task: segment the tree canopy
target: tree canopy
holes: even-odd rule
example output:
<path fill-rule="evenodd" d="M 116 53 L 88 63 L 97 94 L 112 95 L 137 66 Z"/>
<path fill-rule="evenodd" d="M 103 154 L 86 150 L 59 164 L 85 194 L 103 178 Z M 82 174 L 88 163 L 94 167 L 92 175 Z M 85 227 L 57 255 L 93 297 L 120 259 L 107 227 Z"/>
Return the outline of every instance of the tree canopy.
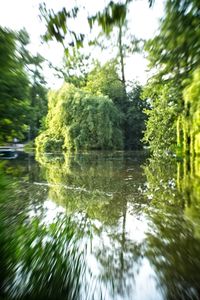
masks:
<path fill-rule="evenodd" d="M 120 128 L 121 118 L 120 112 L 114 105 L 112 101 L 107 97 L 102 95 L 97 96 L 76 88 L 72 85 L 65 83 L 59 91 L 49 93 L 49 108 L 46 123 L 47 130 L 42 133 L 36 140 L 38 150 L 48 151 L 63 150 L 61 149 L 79 151 L 77 150 L 112 149 L 121 149 L 123 146 L 123 141 L 122 132 Z"/>
<path fill-rule="evenodd" d="M 125 104 L 126 100 L 124 95 L 123 84 L 117 72 L 117 63 L 114 61 L 109 61 L 104 65 L 102 67 L 98 61 L 92 71 L 88 74 L 87 83 L 85 87 L 85 90 L 90 92 L 96 95 L 101 94 L 105 95 L 112 99 L 114 103 L 117 107 L 123 111 L 123 107 Z"/>

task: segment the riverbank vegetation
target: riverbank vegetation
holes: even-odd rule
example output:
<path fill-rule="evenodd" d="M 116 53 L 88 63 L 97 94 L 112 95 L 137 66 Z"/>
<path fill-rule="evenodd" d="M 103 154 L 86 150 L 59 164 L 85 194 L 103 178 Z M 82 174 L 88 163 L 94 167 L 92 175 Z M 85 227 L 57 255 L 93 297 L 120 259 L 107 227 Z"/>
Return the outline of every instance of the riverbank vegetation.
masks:
<path fill-rule="evenodd" d="M 110 62 L 101 67 L 99 63 L 95 67 L 88 75 L 85 84 L 82 88 L 78 88 L 71 84 L 66 83 L 57 91 L 52 91 L 49 93 L 48 112 L 45 125 L 46 129 L 36 140 L 37 150 L 49 152 L 54 151 L 105 150 L 118 149 L 140 149 L 142 145 L 140 141 L 143 133 L 145 117 L 143 110 L 146 103 L 140 99 L 141 91 L 141 87 L 136 84 L 130 92 L 125 95 L 123 85 L 117 73 L 115 62 Z"/>
<path fill-rule="evenodd" d="M 110 36 L 110 33 L 117 28 L 118 36 L 118 66 L 120 70 L 120 76 L 116 73 L 111 76 L 112 85 L 109 81 L 111 72 L 108 64 L 102 67 L 96 67 L 93 71 L 89 73 L 85 82 L 85 89 L 95 94 L 100 93 L 109 97 L 121 114 L 121 130 L 123 143 L 109 143 L 107 139 L 107 145 L 115 145 L 115 148 L 121 149 L 123 144 L 125 149 L 133 149 L 141 147 L 141 140 L 144 132 L 143 143 L 147 144 L 154 155 L 171 154 L 182 156 L 189 154 L 194 155 L 199 154 L 200 144 L 200 132 L 199 121 L 200 117 L 199 104 L 200 100 L 199 83 L 199 29 L 199 20 L 198 16 L 199 10 L 199 5 L 194 1 L 188 2 L 184 0 L 180 1 L 166 1 L 165 6 L 165 14 L 160 23 L 160 28 L 156 36 L 145 43 L 145 48 L 153 75 L 149 80 L 144 89 L 138 88 L 143 91 L 143 98 L 149 100 L 145 102 L 139 101 L 141 97 L 141 92 L 132 102 L 127 91 L 127 84 L 125 78 L 124 69 L 125 49 L 123 45 L 122 29 L 127 28 L 126 16 L 128 3 L 122 5 L 113 3 L 107 6 L 102 14 L 98 14 L 89 20 L 91 27 L 97 21 L 106 36 Z M 61 29 L 61 24 L 57 23 L 55 18 L 46 10 L 46 21 L 50 26 L 50 20 Z M 49 39 L 56 38 L 59 42 L 60 33 L 50 32 L 49 26 L 46 35 Z M 107 149 L 95 143 L 85 147 L 89 149 Z M 79 149 L 84 148 L 80 144 L 73 149 Z M 134 51 L 137 47 L 139 42 L 135 40 Z M 137 103 L 141 108 L 136 112 Z M 80 44 L 84 43 L 83 35 Z M 134 95 L 137 88 L 132 90 Z M 80 47 L 78 41 L 75 46 Z M 118 19 L 116 16 L 116 10 L 118 13 Z M 107 73 L 103 72 L 107 67 Z M 177 31 L 173 30 L 178 26 Z M 65 21 L 62 25 L 66 26 Z M 146 121 L 146 130 L 144 124 Z M 73 18 L 77 17 L 76 13 Z"/>
<path fill-rule="evenodd" d="M 43 40 L 48 41 L 55 39 L 64 46 L 65 57 L 63 69 L 56 71 L 63 75 L 64 83 L 60 89 L 48 92 L 42 72 L 44 59 L 38 54 L 34 56 L 28 51 L 29 37 L 25 30 L 16 33 L 1 27 L 0 34 L 1 42 L 0 79 L 1 83 L 0 96 L 1 101 L 0 142 L 11 142 L 15 136 L 23 141 L 36 139 L 36 144 L 38 151 L 69 151 L 118 149 L 123 150 L 142 149 L 146 144 L 154 155 L 172 154 L 181 157 L 188 154 L 192 156 L 199 155 L 200 151 L 200 104 L 199 33 L 199 5 L 196 1 L 176 0 L 172 2 L 167 0 L 165 4 L 165 12 L 155 37 L 145 42 L 130 34 L 128 40 L 127 35 L 129 31 L 127 15 L 129 7 L 131 1 L 122 2 L 111 2 L 102 10 L 87 18 L 91 31 L 91 36 L 71 30 L 69 20 L 78 21 L 78 15 L 81 9 L 75 6 L 67 12 L 66 7 L 55 13 L 44 4 L 40 6 L 40 13 L 47 30 Z M 126 80 L 125 65 L 127 54 L 131 55 L 139 51 L 145 51 L 149 61 L 149 67 L 153 75 L 149 79 L 146 85 L 142 86 L 135 82 L 130 83 Z M 100 46 L 105 51 L 108 41 L 113 45 L 114 56 L 105 63 L 90 58 L 90 45 L 96 49 Z M 93 31 L 94 26 L 98 30 L 102 33 L 95 36 Z M 154 3 L 150 1 L 150 6 Z"/>
<path fill-rule="evenodd" d="M 165 16 L 161 22 L 159 33 L 152 39 L 146 43 L 146 49 L 150 63 L 150 67 L 153 69 L 155 74 L 151 77 L 145 89 L 144 95 L 151 99 L 151 107 L 147 112 L 148 118 L 144 141 L 149 143 L 151 149 L 154 154 L 162 153 L 166 151 L 172 152 L 182 156 L 189 154 L 193 155 L 200 153 L 200 112 L 199 108 L 200 98 L 199 63 L 200 55 L 199 51 L 200 47 L 199 40 L 200 35 L 199 26 L 199 17 L 200 5 L 195 1 L 177 1 L 166 1 L 165 10 Z"/>

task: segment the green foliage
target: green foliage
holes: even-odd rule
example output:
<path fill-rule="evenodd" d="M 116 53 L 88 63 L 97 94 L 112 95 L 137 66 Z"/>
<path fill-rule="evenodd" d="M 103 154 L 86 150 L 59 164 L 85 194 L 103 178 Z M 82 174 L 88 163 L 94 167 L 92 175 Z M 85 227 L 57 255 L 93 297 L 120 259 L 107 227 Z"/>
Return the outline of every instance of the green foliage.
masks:
<path fill-rule="evenodd" d="M 34 140 L 32 140 L 30 141 L 24 145 L 23 150 L 27 153 L 33 153 L 33 152 L 35 148 L 35 144 Z"/>
<path fill-rule="evenodd" d="M 72 18 L 76 18 L 79 10 L 80 9 L 76 6 L 72 8 L 73 9 L 67 11 L 66 8 L 64 8 L 56 13 L 52 10 L 47 9 L 46 4 L 44 3 L 40 5 L 40 11 L 42 16 L 45 21 L 47 28 L 47 30 L 44 36 L 44 40 L 47 41 L 51 40 L 54 38 L 59 42 L 63 44 L 64 46 L 65 34 L 66 36 L 67 34 L 70 39 L 69 45 L 74 46 L 78 48 L 82 46 L 83 44 L 84 35 L 82 34 L 77 34 L 73 29 L 69 29 L 67 25 L 67 21 Z M 66 54 L 69 53 L 67 47 L 66 49 Z"/>
<path fill-rule="evenodd" d="M 49 109 L 46 121 L 47 130 L 40 135 L 36 140 L 37 150 L 47 151 L 52 149 L 57 150 L 65 149 L 71 151 L 94 149 L 120 149 L 123 147 L 122 134 L 120 127 L 121 119 L 121 114 L 113 104 L 112 100 L 104 96 L 95 96 L 80 90 L 69 84 L 64 84 L 62 88 L 56 92 L 49 93 Z"/>
<path fill-rule="evenodd" d="M 118 109 L 122 112 L 123 116 L 122 128 L 124 137 L 124 145 L 126 149 L 138 149 L 142 147 L 141 140 L 143 136 L 143 132 L 145 128 L 145 121 L 146 117 L 143 111 L 147 106 L 147 102 L 145 100 L 141 100 L 141 96 L 142 88 L 137 84 L 133 84 L 130 89 L 130 92 L 125 94 L 124 91 L 124 85 L 117 72 L 117 66 L 116 61 L 111 61 L 103 65 L 97 64 L 93 70 L 88 74 L 88 80 L 86 85 L 85 90 L 97 95 L 101 93 L 109 97 L 113 102 Z"/>
<path fill-rule="evenodd" d="M 154 38 L 146 43 L 146 48 L 151 67 L 154 71 L 154 75 L 149 82 L 145 93 L 145 97 L 150 98 L 151 104 L 151 110 L 147 110 L 147 114 L 150 118 L 147 122 L 147 128 L 144 140 L 149 143 L 150 148 L 154 152 L 161 152 L 168 150 L 176 151 L 176 146 L 178 149 L 178 153 L 188 153 L 190 148 L 190 135 L 187 126 L 188 122 L 186 121 L 188 113 L 188 108 L 183 99 L 183 92 L 186 84 L 185 80 L 190 78 L 191 73 L 195 70 L 199 63 L 200 56 L 199 49 L 200 34 L 199 27 L 199 4 L 195 1 L 180 0 L 170 1 L 166 1 L 165 12 L 165 16 L 161 22 L 159 34 Z"/>
<path fill-rule="evenodd" d="M 29 69 L 29 76 L 31 81 L 30 94 L 30 106 L 31 104 L 30 121 L 29 123 L 30 127 L 30 134 L 29 138 L 32 139 L 36 137 L 38 135 L 39 129 L 43 127 L 43 120 L 47 113 L 47 88 L 45 87 L 46 83 L 46 82 L 42 74 L 42 63 L 44 62 L 44 58 L 38 54 L 35 56 L 31 56 L 30 54 L 27 58 L 27 65 Z"/>
<path fill-rule="evenodd" d="M 76 19 L 78 15 L 80 9 L 76 4 L 73 8 L 69 9 L 64 7 L 56 13 L 53 9 L 48 9 L 45 3 L 40 4 L 40 10 L 41 16 L 45 23 L 46 27 L 46 32 L 43 38 L 45 41 L 49 41 L 55 39 L 62 44 L 65 48 L 65 54 L 69 56 L 70 50 L 69 52 L 70 47 L 75 48 L 79 48 L 83 46 L 85 35 L 82 33 L 77 33 L 77 31 L 74 31 L 72 27 L 69 26 L 70 22 L 69 23 L 70 19 Z M 98 24 L 104 32 L 104 33 L 108 34 L 112 31 L 113 27 L 124 22 L 128 8 L 128 4 L 133 0 L 126 0 L 117 2 L 109 1 L 102 12 L 97 12 L 92 16 L 88 16 L 87 19 L 89 25 L 92 30 L 95 22 L 99 23 Z M 149 0 L 149 6 L 153 5 L 154 0 Z M 66 45 L 65 43 L 66 39 L 68 41 Z"/>
<path fill-rule="evenodd" d="M 0 28 L 0 97 L 0 143 L 11 142 L 15 136 L 20 140 L 25 140 L 28 136 L 28 132 L 30 129 L 30 137 L 34 138 L 41 126 L 42 120 L 47 111 L 46 89 L 44 86 L 45 82 L 43 77 L 40 72 L 41 64 L 44 60 L 40 55 L 32 56 L 26 48 L 29 42 L 29 36 L 25 30 L 15 33 L 6 29 Z"/>
<path fill-rule="evenodd" d="M 141 99 L 142 93 L 142 88 L 139 84 L 134 84 L 131 90 L 127 95 L 128 101 L 126 109 L 126 125 L 125 132 L 126 136 L 125 141 L 125 148 L 131 150 L 140 149 L 144 146 L 143 145 L 142 141 L 145 129 L 145 123 L 147 118 L 144 112 L 145 109 L 148 109 L 148 104 L 145 98 L 144 100 Z"/>
<path fill-rule="evenodd" d="M 38 52 L 36 55 L 32 55 L 29 51 L 27 47 L 30 42 L 29 36 L 25 28 L 17 33 L 18 39 L 20 43 L 18 51 L 20 55 L 20 59 L 25 68 L 27 74 L 29 79 L 29 103 L 30 107 L 29 116 L 29 139 L 34 139 L 37 135 L 39 130 L 42 125 L 43 119 L 45 115 L 46 117 L 47 111 L 47 93 L 46 82 L 42 73 L 43 69 L 43 64 L 45 60 Z"/>
<path fill-rule="evenodd" d="M 62 151 L 63 142 L 64 142 L 63 138 L 58 139 L 60 138 L 56 136 L 55 136 L 49 132 L 48 131 L 44 131 L 37 137 L 35 141 L 36 141 L 36 147 L 37 151 L 42 152 L 53 152 L 58 151 L 58 152 Z"/>
<path fill-rule="evenodd" d="M 100 25 L 102 29 L 107 35 L 110 34 L 114 26 L 123 24 L 126 18 L 127 12 L 127 4 L 131 1 L 126 1 L 126 3 L 115 3 L 112 1 L 104 8 L 103 12 L 99 12 L 95 15 L 91 17 L 88 18 L 88 21 L 91 28 L 96 20 L 98 23 L 98 25 Z"/>
<path fill-rule="evenodd" d="M 186 151 L 188 150 L 192 155 L 196 154 L 200 155 L 200 69 L 197 69 L 194 73 L 191 81 L 189 85 L 185 88 L 183 92 L 185 103 L 185 113 L 182 117 L 181 121 L 182 125 L 180 129 L 183 133 L 183 137 L 182 137 L 185 150 Z"/>
<path fill-rule="evenodd" d="M 85 90 L 90 92 L 96 95 L 102 94 L 109 97 L 118 108 L 122 111 L 124 110 L 126 99 L 124 95 L 123 83 L 122 83 L 117 72 L 117 66 L 116 61 L 110 61 L 106 63 L 106 64 L 102 66 L 97 62 L 94 68 L 88 75 L 87 83 L 85 89 Z"/>
<path fill-rule="evenodd" d="M 177 83 L 180 83 L 182 78 L 184 79 L 188 77 L 188 72 L 195 69 L 199 64 L 200 33 L 199 28 L 199 11 L 200 7 L 198 1 L 194 0 L 190 1 L 186 0 L 177 0 L 173 1 L 167 0 L 165 7 L 165 16 L 160 25 L 160 33 L 153 39 L 147 42 L 146 49 L 150 52 L 149 58 L 151 66 L 159 68 L 159 77 L 166 81 L 173 78 L 175 79 Z"/>
<path fill-rule="evenodd" d="M 29 82 L 22 63 L 17 54 L 16 41 L 16 37 L 14 33 L 6 29 L 0 28 L 0 70 L 1 68 L 0 77 L 0 142 L 7 142 L 11 141 L 14 137 L 23 138 L 27 131 L 29 107 L 28 99 L 29 95 Z"/>
<path fill-rule="evenodd" d="M 144 91 L 143 96 L 144 98 L 150 97 L 151 100 L 149 108 L 146 109 L 145 112 L 147 116 L 146 129 L 144 136 L 144 142 L 151 147 L 150 148 L 154 155 L 161 154 L 165 152 L 170 152 L 175 150 L 176 138 L 176 130 L 177 108 L 176 102 L 177 100 L 177 90 L 168 84 L 164 87 L 161 85 L 157 85 L 153 82 L 148 85 Z"/>

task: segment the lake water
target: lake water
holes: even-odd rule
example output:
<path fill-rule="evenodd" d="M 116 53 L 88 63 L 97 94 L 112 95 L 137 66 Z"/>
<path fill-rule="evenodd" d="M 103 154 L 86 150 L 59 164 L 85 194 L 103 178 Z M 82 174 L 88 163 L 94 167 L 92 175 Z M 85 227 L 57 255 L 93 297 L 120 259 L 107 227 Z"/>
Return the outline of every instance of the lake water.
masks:
<path fill-rule="evenodd" d="M 87 154 L 49 156 L 40 156 L 35 160 L 33 155 L 21 153 L 14 160 L 0 160 L 0 206 L 0 263 L 1 267 L 0 278 L 0 300 L 21 299 L 107 300 L 168 300 L 200 299 L 200 178 L 199 159 L 188 166 L 188 162 L 178 162 L 170 158 L 157 160 L 147 159 L 145 153 L 139 152 L 124 153 L 126 152 L 100 153 L 95 152 Z"/>

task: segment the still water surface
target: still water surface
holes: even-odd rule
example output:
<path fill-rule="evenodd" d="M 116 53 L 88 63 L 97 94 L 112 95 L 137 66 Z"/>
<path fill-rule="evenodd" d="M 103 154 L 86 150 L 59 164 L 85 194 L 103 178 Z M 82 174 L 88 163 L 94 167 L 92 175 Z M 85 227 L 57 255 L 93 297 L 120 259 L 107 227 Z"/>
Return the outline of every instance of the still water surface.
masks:
<path fill-rule="evenodd" d="M 158 161 L 147 159 L 144 153 L 137 152 L 127 153 L 115 153 L 94 153 L 71 156 L 50 156 L 38 157 L 36 162 L 33 156 L 21 153 L 16 159 L 0 161 L 0 186 L 1 190 L 0 199 L 1 210 L 0 227 L 0 239 L 1 245 L 0 262 L 1 266 L 0 281 L 1 287 L 0 300 L 22 299 L 113 300 L 143 300 L 200 299 L 200 177 L 194 171 L 192 178 L 178 162 L 169 159 Z"/>

